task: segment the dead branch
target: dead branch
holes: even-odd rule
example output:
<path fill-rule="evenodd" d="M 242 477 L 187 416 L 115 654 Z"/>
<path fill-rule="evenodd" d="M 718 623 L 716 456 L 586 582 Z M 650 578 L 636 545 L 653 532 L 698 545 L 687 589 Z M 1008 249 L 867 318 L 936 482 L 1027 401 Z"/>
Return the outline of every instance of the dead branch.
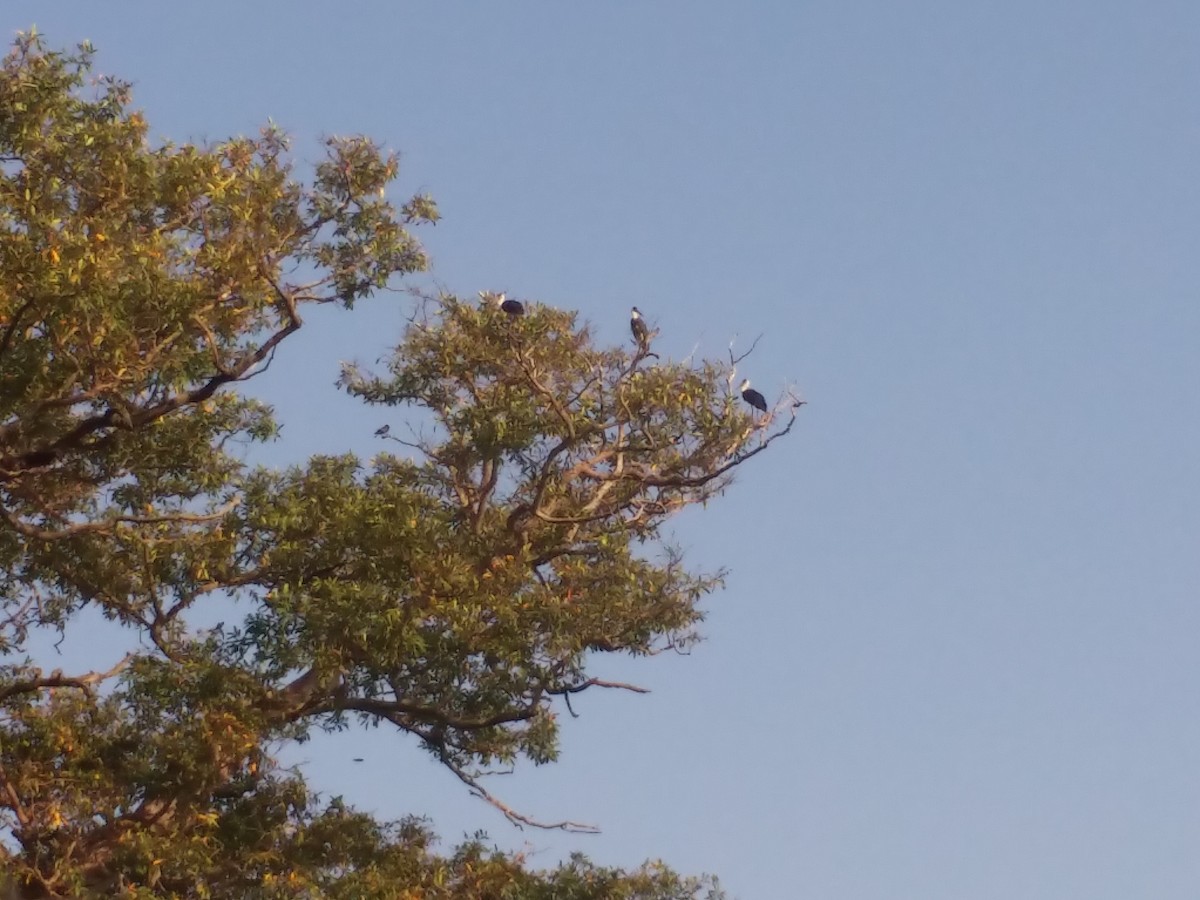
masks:
<path fill-rule="evenodd" d="M 45 677 L 41 676 L 12 684 L 0 690 L 0 704 L 14 696 L 54 688 L 73 688 L 81 691 L 90 698 L 94 696 L 93 691 L 94 685 L 113 677 L 126 668 L 133 658 L 133 653 L 125 655 L 116 665 L 104 672 L 90 672 L 82 676 L 70 677 L 57 672 Z"/>
<path fill-rule="evenodd" d="M 730 364 L 736 371 L 736 366 L 745 359 L 749 357 L 754 351 L 759 341 L 763 336 L 761 332 L 754 340 L 748 350 L 735 358 L 732 347 L 735 339 L 730 341 L 729 350 Z"/>
<path fill-rule="evenodd" d="M 581 692 L 592 687 L 596 687 L 625 690 L 641 694 L 649 694 L 651 689 L 628 683 L 607 681 L 599 678 L 590 678 L 585 681 L 560 688 L 546 690 L 546 694 L 560 695 L 564 696 Z"/>
<path fill-rule="evenodd" d="M 499 810 L 512 824 L 522 829 L 526 826 L 547 830 L 561 830 L 572 833 L 599 833 L 599 828 L 593 825 L 578 823 L 566 820 L 552 823 L 542 822 L 517 812 L 485 789 L 473 775 L 469 773 L 451 759 L 442 742 L 433 735 L 421 734 L 426 743 L 436 751 L 441 762 L 470 789 L 471 793 Z"/>

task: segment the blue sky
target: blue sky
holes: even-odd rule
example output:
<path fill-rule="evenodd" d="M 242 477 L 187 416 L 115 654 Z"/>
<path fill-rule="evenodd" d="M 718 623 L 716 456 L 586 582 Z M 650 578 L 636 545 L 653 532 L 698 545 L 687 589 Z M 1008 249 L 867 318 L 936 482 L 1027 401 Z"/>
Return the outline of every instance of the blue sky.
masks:
<path fill-rule="evenodd" d="M 1199 474 L 1200 198 L 1200 6 L 1192 2 L 934 2 L 487 4 L 122 4 L 9 0 L 2 19 L 10 33 L 35 22 L 56 45 L 92 38 L 101 70 L 132 79 L 155 134 L 179 141 L 251 133 L 272 116 L 310 159 L 321 134 L 366 133 L 403 153 L 402 192 L 430 191 L 445 219 L 424 233 L 440 284 L 465 296 L 487 288 L 582 311 L 608 340 L 623 340 L 631 302 L 659 324 L 667 352 L 718 354 L 766 333 L 745 369 L 768 395 L 795 381 L 810 401 L 792 438 L 747 468 L 723 501 L 680 520 L 676 535 L 700 565 L 732 567 L 728 589 L 709 601 L 708 641 L 691 656 L 604 667 L 648 685 L 652 695 L 581 697 L 560 764 L 498 780 L 491 787 L 528 814 L 600 823 L 598 838 L 516 831 L 409 744 L 382 732 L 344 734 L 300 748 L 315 786 L 387 816 L 427 812 L 448 840 L 477 828 L 549 865 L 572 848 L 623 866 L 657 855 L 684 871 L 714 871 L 737 897 L 878 900 L 1194 898 L 1200 890 Z M 339 359 L 372 360 L 397 339 L 407 301 L 392 294 L 345 315 L 316 316 L 262 382 L 286 426 L 276 462 L 350 449 L 369 456 L 380 417 L 333 390 Z"/>

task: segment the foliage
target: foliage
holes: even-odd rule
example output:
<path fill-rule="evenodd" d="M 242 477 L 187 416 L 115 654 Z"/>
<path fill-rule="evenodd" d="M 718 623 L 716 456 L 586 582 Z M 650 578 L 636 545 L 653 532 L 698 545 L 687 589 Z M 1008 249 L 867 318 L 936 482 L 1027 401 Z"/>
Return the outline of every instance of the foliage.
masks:
<path fill-rule="evenodd" d="M 661 531 L 673 513 L 719 494 L 737 466 L 789 429 L 739 408 L 723 366 L 662 362 L 640 341 L 631 350 L 598 347 L 574 314 L 532 303 L 523 318 L 448 296 L 427 299 L 382 374 L 347 367 L 340 383 L 364 403 L 407 409 L 412 439 L 394 436 L 375 460 L 323 456 L 284 471 L 247 467 L 241 448 L 276 436 L 271 409 L 241 392 L 315 304 L 352 305 L 427 262 L 412 228 L 438 219 L 431 200 L 418 196 L 396 209 L 385 197 L 398 161 L 362 138 L 332 138 L 307 183 L 296 176 L 285 137 L 273 129 L 210 146 L 153 146 L 123 82 L 89 79 L 92 51 L 52 52 L 33 33 L 21 37 L 0 70 L 0 632 L 0 845 L 13 896 L 690 898 L 715 887 L 650 864 L 637 871 L 604 870 L 579 857 L 546 872 L 473 841 L 442 856 L 422 821 L 380 822 L 312 794 L 299 773 L 280 770 L 268 750 L 321 729 L 381 723 L 417 737 L 433 758 L 517 823 L 537 824 L 487 792 L 479 778 L 490 767 L 555 760 L 560 714 L 575 693 L 596 688 L 641 689 L 592 678 L 587 663 L 597 653 L 651 654 L 695 641 L 699 601 L 721 578 L 689 571 Z M 105 672 L 46 674 L 25 653 L 37 629 L 62 629 L 89 608 L 129 630 L 131 651 Z M 189 615 L 233 596 L 240 619 L 209 631 L 189 627 Z"/>

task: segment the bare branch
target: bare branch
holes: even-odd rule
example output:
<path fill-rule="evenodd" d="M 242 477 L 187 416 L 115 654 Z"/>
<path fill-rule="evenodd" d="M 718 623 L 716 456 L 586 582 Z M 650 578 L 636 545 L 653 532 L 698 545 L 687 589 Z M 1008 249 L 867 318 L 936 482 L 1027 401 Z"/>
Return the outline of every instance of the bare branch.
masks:
<path fill-rule="evenodd" d="M 44 541 L 55 541 L 86 534 L 106 532 L 114 530 L 120 525 L 201 524 L 213 522 L 223 517 L 240 503 L 240 498 L 235 498 L 212 513 L 202 514 L 187 514 L 183 513 L 158 516 L 110 516 L 94 522 L 79 523 L 59 529 L 42 529 L 29 524 L 7 510 L 0 510 L 0 514 L 20 535 L 33 539 Z"/>
<path fill-rule="evenodd" d="M 38 677 L 14 683 L 0 690 L 0 704 L 13 696 L 54 688 L 72 688 L 80 690 L 88 696 L 93 696 L 92 690 L 95 685 L 119 674 L 133 660 L 133 653 L 128 653 L 116 665 L 104 672 L 90 672 L 82 676 L 74 677 L 65 676 L 57 672 L 45 677 Z"/>
<path fill-rule="evenodd" d="M 592 687 L 598 687 L 624 690 L 642 694 L 647 694 L 652 692 L 647 688 L 628 683 L 607 681 L 599 678 L 591 678 L 581 683 L 556 689 L 547 689 L 545 693 L 556 695 L 568 695 L 580 692 Z"/>
<path fill-rule="evenodd" d="M 3 785 L 8 806 L 12 809 L 17 821 L 23 828 L 27 828 L 30 822 L 30 818 L 15 789 L 7 777 L 2 768 L 0 768 L 0 781 Z"/>
<path fill-rule="evenodd" d="M 733 349 L 734 340 L 731 340 L 729 347 L 730 365 L 735 368 L 741 362 L 753 353 L 760 339 L 764 336 L 761 332 L 754 340 L 748 350 L 744 353 L 734 358 Z"/>
<path fill-rule="evenodd" d="M 579 475 L 594 481 L 605 483 L 624 481 L 636 482 L 648 487 L 697 488 L 709 484 L 764 450 L 771 443 L 789 433 L 796 420 L 795 410 L 805 402 L 799 401 L 792 405 L 790 419 L 787 425 L 775 433 L 765 436 L 758 446 L 751 450 L 738 452 L 727 462 L 702 475 L 691 477 L 679 475 L 673 476 L 660 476 L 640 468 L 631 470 L 606 472 L 586 466 L 578 467 Z M 538 515 L 546 521 L 560 522 L 588 521 L 590 518 L 577 519 L 569 517 L 561 518 Z"/>
<path fill-rule="evenodd" d="M 593 825 L 566 821 L 548 823 L 539 821 L 517 812 L 481 786 L 477 778 L 466 771 L 452 760 L 442 744 L 430 736 L 422 735 L 426 742 L 438 752 L 440 761 L 468 787 L 471 793 L 498 809 L 510 822 L 520 828 L 527 826 L 547 830 L 561 830 L 572 833 L 599 833 L 599 828 Z"/>

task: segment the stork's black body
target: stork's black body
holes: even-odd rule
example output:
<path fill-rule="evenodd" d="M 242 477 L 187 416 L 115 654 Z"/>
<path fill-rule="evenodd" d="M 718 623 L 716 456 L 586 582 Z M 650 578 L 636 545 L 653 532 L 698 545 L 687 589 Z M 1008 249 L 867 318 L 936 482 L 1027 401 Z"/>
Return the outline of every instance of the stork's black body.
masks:
<path fill-rule="evenodd" d="M 519 301 L 507 298 L 504 292 L 495 293 L 488 291 L 480 291 L 479 295 L 484 304 L 490 304 L 512 317 L 518 317 L 524 315 L 525 311 L 524 305 Z"/>
<path fill-rule="evenodd" d="M 644 347 L 648 346 L 649 338 L 649 330 L 636 305 L 631 311 L 630 327 L 633 335 L 640 347 Z"/>
<path fill-rule="evenodd" d="M 766 412 L 768 408 L 765 398 L 759 391 L 755 390 L 750 387 L 751 381 L 747 378 L 741 385 L 740 390 L 743 400 L 756 409 L 762 412 Z"/>

